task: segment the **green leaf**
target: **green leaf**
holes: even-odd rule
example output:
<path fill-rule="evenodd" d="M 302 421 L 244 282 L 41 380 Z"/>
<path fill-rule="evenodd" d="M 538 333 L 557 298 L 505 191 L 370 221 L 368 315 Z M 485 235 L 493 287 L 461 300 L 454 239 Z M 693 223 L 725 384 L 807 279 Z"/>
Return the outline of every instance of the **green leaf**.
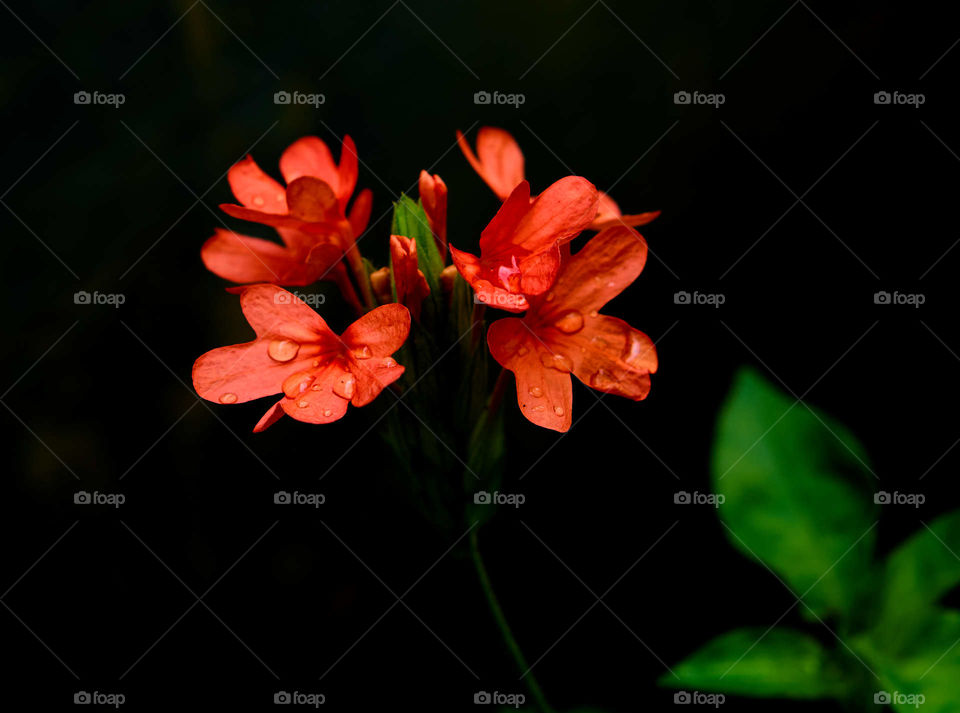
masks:
<path fill-rule="evenodd" d="M 690 657 L 674 667 L 675 676 L 666 673 L 658 682 L 674 688 L 727 693 L 746 696 L 814 699 L 841 696 L 845 689 L 840 668 L 818 641 L 800 632 L 781 628 L 769 630 L 753 628 L 731 631 L 711 641 Z"/>
<path fill-rule="evenodd" d="M 750 557 L 758 557 L 787 582 L 790 587 L 817 615 L 848 614 L 855 610 L 861 596 L 872 588 L 873 569 L 871 563 L 876 507 L 873 503 L 872 476 L 868 475 L 863 448 L 843 426 L 787 396 L 752 369 L 740 370 L 719 418 L 712 459 L 713 488 L 726 498 L 719 511 L 732 544 Z"/>
<path fill-rule="evenodd" d="M 439 277 L 444 265 L 427 217 L 420 202 L 415 202 L 406 195 L 401 195 L 400 199 L 394 203 L 394 211 L 392 225 L 392 233 L 414 239 L 417 246 L 418 264 L 426 279 L 431 291 L 432 300 L 439 302 L 442 298 Z"/>
<path fill-rule="evenodd" d="M 916 712 L 918 706 L 925 713 L 956 713 L 960 708 L 958 697 L 958 682 L 960 678 L 960 612 L 950 610 L 930 609 L 925 619 L 914 631 L 913 643 L 906 648 L 895 653 L 877 647 L 873 651 L 859 646 L 881 678 L 876 693 L 884 692 L 890 696 L 890 702 L 895 710 Z"/>

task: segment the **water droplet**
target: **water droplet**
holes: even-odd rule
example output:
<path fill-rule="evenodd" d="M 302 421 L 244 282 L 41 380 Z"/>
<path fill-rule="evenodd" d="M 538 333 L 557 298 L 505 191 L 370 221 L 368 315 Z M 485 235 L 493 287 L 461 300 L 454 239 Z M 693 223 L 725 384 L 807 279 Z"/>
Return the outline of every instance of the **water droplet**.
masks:
<path fill-rule="evenodd" d="M 617 379 L 609 372 L 603 369 L 600 369 L 591 376 L 589 382 L 591 386 L 599 390 L 608 391 L 614 389 L 619 383 Z"/>
<path fill-rule="evenodd" d="M 280 362 L 286 362 L 292 360 L 297 354 L 300 348 L 300 344 L 294 341 L 286 339 L 276 340 L 271 341 L 268 347 L 268 353 L 271 358 Z"/>
<path fill-rule="evenodd" d="M 652 345 L 646 337 L 637 331 L 630 329 L 627 333 L 627 340 L 621 358 L 628 366 L 638 369 L 646 369 L 654 353 Z"/>
<path fill-rule="evenodd" d="M 259 207 L 259 206 L 263 206 L 265 202 L 262 196 L 258 195 L 256 195 L 253 199 L 254 206 L 255 205 Z"/>
<path fill-rule="evenodd" d="M 387 357 L 382 361 L 382 366 L 386 368 L 392 368 L 397 366 L 397 362 L 393 358 Z"/>
<path fill-rule="evenodd" d="M 323 409 L 322 413 L 324 417 L 329 417 L 333 414 L 332 410 L 328 409 Z"/>
<path fill-rule="evenodd" d="M 544 351 L 540 356 L 541 364 L 545 367 L 552 368 L 565 373 L 570 373 L 573 369 L 572 361 L 562 354 L 552 354 Z"/>
<path fill-rule="evenodd" d="M 299 408 L 308 408 L 310 404 L 307 400 L 303 399 L 301 399 L 297 404 Z"/>
<path fill-rule="evenodd" d="M 315 385 L 311 386 L 311 390 L 315 391 L 319 391 L 323 388 L 321 384 L 313 384 Z"/>
<path fill-rule="evenodd" d="M 225 404 L 230 404 L 235 403 L 239 400 L 237 394 L 230 392 L 221 395 L 219 398 L 220 403 Z"/>
<path fill-rule="evenodd" d="M 563 416 L 564 414 L 564 410 L 562 407 L 558 406 L 554 408 L 554 413 L 558 416 Z"/>
<path fill-rule="evenodd" d="M 538 398 L 542 397 L 544 392 L 542 388 L 537 386 L 532 386 L 534 387 L 530 387 L 529 392 L 530 395 Z"/>
<path fill-rule="evenodd" d="M 594 310 L 590 312 L 590 317 L 595 318 L 599 316 L 599 314 L 597 310 Z"/>
<path fill-rule="evenodd" d="M 372 354 L 371 350 L 368 346 L 364 345 L 353 350 L 353 356 L 357 359 L 366 359 L 371 358 Z"/>
<path fill-rule="evenodd" d="M 288 398 L 295 398 L 308 389 L 315 380 L 315 377 L 309 372 L 299 372 L 292 374 L 283 381 L 281 389 Z"/>
<path fill-rule="evenodd" d="M 356 380 L 352 375 L 348 374 L 342 376 L 334 383 L 333 388 L 334 393 L 341 397 L 348 400 L 352 398 L 355 392 Z"/>
<path fill-rule="evenodd" d="M 541 412 L 545 411 L 545 406 L 541 405 L 538 405 L 531 408 L 532 413 L 533 412 Z"/>
<path fill-rule="evenodd" d="M 312 365 L 314 368 L 318 368 L 321 364 L 320 360 L 315 360 L 317 359 L 313 360 Z"/>
<path fill-rule="evenodd" d="M 567 334 L 573 334 L 580 331 L 584 325 L 584 319 L 582 314 L 576 310 L 570 310 L 563 315 L 553 324 L 557 329 Z"/>
<path fill-rule="evenodd" d="M 517 356 L 522 356 L 526 355 L 529 351 L 528 347 L 522 346 L 517 350 Z"/>

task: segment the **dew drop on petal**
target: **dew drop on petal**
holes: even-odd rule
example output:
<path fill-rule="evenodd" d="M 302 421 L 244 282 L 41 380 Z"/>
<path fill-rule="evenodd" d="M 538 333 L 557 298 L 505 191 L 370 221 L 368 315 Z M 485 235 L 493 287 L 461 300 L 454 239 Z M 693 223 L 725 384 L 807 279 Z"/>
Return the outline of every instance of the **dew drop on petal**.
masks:
<path fill-rule="evenodd" d="M 348 374 L 342 376 L 334 383 L 333 388 L 334 393 L 343 398 L 348 400 L 352 398 L 355 392 L 356 380 L 352 375 Z"/>
<path fill-rule="evenodd" d="M 554 324 L 557 329 L 566 334 L 574 334 L 580 331 L 584 325 L 584 319 L 582 314 L 576 310 L 570 310 L 560 317 Z"/>
<path fill-rule="evenodd" d="M 599 312 L 596 310 L 594 310 L 590 312 L 590 317 L 595 318 L 596 318 L 599 316 Z"/>
<path fill-rule="evenodd" d="M 303 399 L 301 399 L 297 404 L 299 408 L 308 408 L 310 404 L 307 400 Z"/>
<path fill-rule="evenodd" d="M 371 358 L 372 354 L 371 350 L 368 346 L 364 345 L 353 350 L 352 355 L 357 359 L 367 359 Z"/>
<path fill-rule="evenodd" d="M 382 361 L 382 366 L 386 368 L 392 368 L 397 366 L 397 362 L 391 357 L 387 357 Z"/>
<path fill-rule="evenodd" d="M 528 347 L 522 346 L 516 352 L 518 356 L 522 356 L 526 355 L 529 351 Z"/>
<path fill-rule="evenodd" d="M 332 410 L 328 409 L 323 409 L 322 414 L 324 417 L 328 417 L 329 418 L 333 414 Z"/>
<path fill-rule="evenodd" d="M 570 373 L 573 369 L 573 364 L 567 357 L 561 354 L 552 354 L 544 351 L 540 356 L 541 364 L 545 367 L 555 369 L 564 373 Z"/>
<path fill-rule="evenodd" d="M 219 398 L 220 403 L 225 404 L 230 404 L 235 403 L 239 400 L 237 394 L 230 392 L 222 394 Z"/>
<path fill-rule="evenodd" d="M 554 408 L 554 413 L 558 416 L 563 416 L 564 414 L 564 410 L 562 407 L 558 406 Z"/>
<path fill-rule="evenodd" d="M 253 199 L 254 206 L 255 205 L 259 207 L 259 206 L 263 206 L 265 202 L 262 196 L 258 195 L 256 195 Z"/>
<path fill-rule="evenodd" d="M 313 384 L 315 385 L 311 386 L 311 390 L 315 391 L 319 391 L 323 388 L 321 384 Z"/>
<path fill-rule="evenodd" d="M 592 387 L 601 390 L 610 390 L 616 387 L 619 382 L 611 373 L 603 369 L 600 369 L 591 376 L 589 382 Z"/>
<path fill-rule="evenodd" d="M 538 398 L 542 397 L 544 392 L 542 388 L 537 386 L 533 386 L 529 388 L 529 394 L 534 397 Z"/>
<path fill-rule="evenodd" d="M 538 405 L 531 408 L 532 413 L 533 412 L 541 412 L 545 411 L 545 406 L 541 405 Z"/>
<path fill-rule="evenodd" d="M 272 340 L 268 347 L 268 353 L 271 358 L 280 362 L 286 362 L 292 360 L 297 354 L 300 348 L 300 344 L 294 341 L 286 339 L 280 340 Z"/>
<path fill-rule="evenodd" d="M 315 360 L 317 359 L 313 360 L 312 365 L 314 368 L 318 368 L 321 364 L 320 360 Z"/>
<path fill-rule="evenodd" d="M 621 358 L 628 366 L 639 369 L 646 368 L 647 364 L 651 355 L 651 348 L 646 340 L 635 331 L 631 330 L 627 334 L 627 340 Z"/>

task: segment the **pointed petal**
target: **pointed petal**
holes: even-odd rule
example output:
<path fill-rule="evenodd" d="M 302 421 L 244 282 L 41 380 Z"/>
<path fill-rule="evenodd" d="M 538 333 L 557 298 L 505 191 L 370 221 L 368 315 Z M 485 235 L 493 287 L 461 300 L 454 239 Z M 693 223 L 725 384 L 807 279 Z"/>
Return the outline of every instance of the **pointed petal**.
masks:
<path fill-rule="evenodd" d="M 473 153 L 466 139 L 461 132 L 457 131 L 457 141 L 463 153 L 474 169 L 501 200 L 506 200 L 513 190 L 524 178 L 524 158 L 518 145 L 511 135 L 504 130 L 493 127 L 482 127 L 477 134 L 477 155 Z"/>
<path fill-rule="evenodd" d="M 590 230 L 601 231 L 609 227 L 623 226 L 636 227 L 648 224 L 660 216 L 661 211 L 652 211 L 639 214 L 629 215 L 622 215 L 606 220 L 602 221 L 598 218 L 589 227 Z"/>
<path fill-rule="evenodd" d="M 491 259 L 503 256 L 509 257 L 517 252 L 515 234 L 520 223 L 530 210 L 530 187 L 528 182 L 522 181 L 509 195 L 494 217 L 482 232 L 479 243 L 482 257 Z"/>
<path fill-rule="evenodd" d="M 585 317 L 584 328 L 575 334 L 564 336 L 564 353 L 573 361 L 573 374 L 584 383 L 595 389 L 639 401 L 647 397 L 650 389 L 650 374 L 655 373 L 658 365 L 656 350 L 651 339 L 622 320 L 612 317 L 599 315 Z"/>
<path fill-rule="evenodd" d="M 569 431 L 572 421 L 572 385 L 569 373 L 563 370 L 543 365 L 551 362 L 555 354 L 527 328 L 520 318 L 505 318 L 495 322 L 489 327 L 487 339 L 491 354 L 496 361 L 515 374 L 518 403 L 524 416 L 534 424 L 561 432 Z"/>
<path fill-rule="evenodd" d="M 359 350 L 366 346 L 373 357 L 388 357 L 401 348 L 409 333 L 411 318 L 408 309 L 402 305 L 394 303 L 380 306 L 362 316 L 347 328 L 340 337 L 342 341 L 350 350 Z"/>
<path fill-rule="evenodd" d="M 421 305 L 425 297 L 429 295 L 430 291 L 424 275 L 418 268 L 418 260 L 415 240 L 400 235 L 391 235 L 390 242 L 390 248 L 391 262 L 397 294 L 397 301 L 410 309 L 413 319 L 419 319 Z"/>
<path fill-rule="evenodd" d="M 642 236 L 633 229 L 622 226 L 608 228 L 595 236 L 564 265 L 552 290 L 554 298 L 549 303 L 542 299 L 536 307 L 544 314 L 561 310 L 577 309 L 585 314 L 598 310 L 610 300 L 621 292 L 639 276 L 646 262 L 647 246 Z"/>
<path fill-rule="evenodd" d="M 342 141 L 340 163 L 338 169 L 338 184 L 335 189 L 341 205 L 341 210 L 346 210 L 347 203 L 355 188 L 358 176 L 358 156 L 356 146 L 352 138 L 347 134 Z"/>
<path fill-rule="evenodd" d="M 287 206 L 284 188 L 275 180 L 261 170 L 251 157 L 247 156 L 228 170 L 228 181 L 237 200 L 243 205 L 261 212 L 273 214 L 283 214 L 287 212 Z"/>
<path fill-rule="evenodd" d="M 354 239 L 358 239 L 363 234 L 367 227 L 371 213 L 372 207 L 372 193 L 369 189 L 365 189 L 360 192 L 350 208 L 348 220 L 350 224 Z"/>
<path fill-rule="evenodd" d="M 253 430 L 254 433 L 262 432 L 275 423 L 284 415 L 282 404 L 283 399 L 281 399 L 268 410 L 256 425 Z"/>
<path fill-rule="evenodd" d="M 304 366 L 296 360 L 282 364 L 269 357 L 267 341 L 259 339 L 248 343 L 218 348 L 205 353 L 193 365 L 192 378 L 195 390 L 203 399 L 224 404 L 241 403 L 279 393 L 284 379 Z"/>

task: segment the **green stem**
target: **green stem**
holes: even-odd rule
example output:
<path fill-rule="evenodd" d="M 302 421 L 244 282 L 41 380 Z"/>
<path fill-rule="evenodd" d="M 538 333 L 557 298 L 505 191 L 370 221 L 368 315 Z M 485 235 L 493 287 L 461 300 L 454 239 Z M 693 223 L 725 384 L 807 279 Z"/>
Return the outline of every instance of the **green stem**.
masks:
<path fill-rule="evenodd" d="M 516 663 L 539 710 L 543 713 L 554 713 L 547 701 L 542 690 L 534 677 L 518 644 L 513 635 L 502 609 L 492 587 L 489 576 L 479 551 L 477 529 L 473 529 L 470 536 L 471 555 L 483 590 L 492 614 L 500 630 L 504 640 Z"/>

